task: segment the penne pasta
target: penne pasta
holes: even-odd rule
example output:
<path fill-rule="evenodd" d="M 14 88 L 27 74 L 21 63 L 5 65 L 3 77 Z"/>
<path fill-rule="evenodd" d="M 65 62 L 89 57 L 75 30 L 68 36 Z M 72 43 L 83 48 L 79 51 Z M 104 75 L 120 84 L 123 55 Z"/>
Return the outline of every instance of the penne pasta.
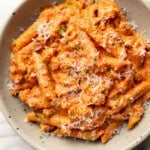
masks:
<path fill-rule="evenodd" d="M 12 42 L 11 49 L 15 52 L 19 50 L 25 46 L 32 41 L 32 39 L 36 37 L 37 35 L 37 30 L 36 30 L 38 22 L 36 22 L 26 30 L 22 33 L 24 34 L 22 34 L 16 39 Z"/>
<path fill-rule="evenodd" d="M 115 121 L 111 123 L 104 131 L 104 133 L 101 137 L 101 141 L 102 143 L 106 143 L 111 137 L 117 128 L 119 127 L 120 123 L 119 121 Z"/>
<path fill-rule="evenodd" d="M 51 99 L 54 99 L 55 98 L 54 91 L 50 77 L 48 71 L 46 64 L 44 64 L 44 62 L 42 60 L 41 56 L 35 52 L 33 54 L 34 65 L 37 76 L 38 82 L 42 91 L 44 91 L 42 92 L 46 94 L 45 95 Z"/>
<path fill-rule="evenodd" d="M 37 19 L 29 28 L 13 41 L 11 46 L 10 69 L 10 77 L 15 86 L 11 89 L 11 94 L 18 97 L 23 102 L 28 105 L 31 110 L 26 117 L 28 121 L 38 123 L 42 132 L 51 132 L 58 136 L 77 138 L 92 141 L 99 140 L 103 143 L 107 143 L 115 133 L 118 127 L 126 121 L 128 123 L 127 127 L 129 130 L 135 127 L 140 121 L 144 113 L 145 103 L 150 99 L 150 62 L 149 43 L 143 39 L 141 35 L 130 26 L 118 5 L 112 0 L 89 1 L 79 0 L 69 0 L 56 6 L 50 6 L 43 10 Z"/>

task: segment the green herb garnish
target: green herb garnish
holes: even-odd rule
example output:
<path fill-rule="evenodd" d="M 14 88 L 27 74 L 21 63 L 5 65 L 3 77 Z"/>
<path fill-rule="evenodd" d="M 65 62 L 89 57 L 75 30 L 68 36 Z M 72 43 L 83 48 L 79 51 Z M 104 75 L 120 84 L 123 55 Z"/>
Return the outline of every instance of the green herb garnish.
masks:
<path fill-rule="evenodd" d="M 85 68 L 84 71 L 86 73 L 90 72 L 89 71 L 89 69 Z"/>
<path fill-rule="evenodd" d="M 75 44 L 74 49 L 78 51 L 79 50 L 81 49 L 80 45 L 76 45 Z"/>
<path fill-rule="evenodd" d="M 118 95 L 117 93 L 114 97 L 114 99 L 119 99 L 120 97 L 119 93 Z"/>
<path fill-rule="evenodd" d="M 74 118 L 75 117 L 75 113 L 74 112 L 70 112 L 70 114 L 69 114 L 71 118 Z"/>
<path fill-rule="evenodd" d="M 41 42 L 40 39 L 36 39 L 36 43 L 40 43 Z"/>
<path fill-rule="evenodd" d="M 40 136 L 40 140 L 41 139 L 44 137 Z"/>
<path fill-rule="evenodd" d="M 65 28 L 63 27 L 62 26 L 59 30 L 59 34 L 62 36 L 66 35 L 65 34 Z"/>
<path fill-rule="evenodd" d="M 27 110 L 25 107 L 23 111 L 26 112 Z"/>

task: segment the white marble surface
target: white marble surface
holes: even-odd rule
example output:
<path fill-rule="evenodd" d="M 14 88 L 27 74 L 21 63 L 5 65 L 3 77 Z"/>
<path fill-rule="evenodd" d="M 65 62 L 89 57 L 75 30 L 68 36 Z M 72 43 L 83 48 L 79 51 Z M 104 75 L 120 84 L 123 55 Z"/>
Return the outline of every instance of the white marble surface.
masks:
<path fill-rule="evenodd" d="M 0 114 L 0 144 L 1 142 L 0 146 L 0 150 L 34 150 L 27 144 L 17 135 L 16 134 L 12 129 L 10 125 L 8 124 L 3 115 L 1 111 Z"/>
<path fill-rule="evenodd" d="M 1 111 L 0 112 L 0 150 L 33 150 L 33 148 L 32 148 L 21 139 L 12 129 L 5 119 Z M 0 20 L 3 20 L 5 22 L 6 19 L 7 21 L 7 17 L 12 13 L 11 9 L 16 7 L 17 6 L 13 4 L 15 3 L 16 4 L 24 0 L 13 0 L 13 2 L 9 0 L 2 1 L 2 0 L 0 2 Z M 136 150 L 150 150 L 150 137 L 141 144 Z M 150 4 L 150 0 L 142 0 L 144 1 Z M 0 22 L 0 30 L 2 26 L 3 26 Z"/>

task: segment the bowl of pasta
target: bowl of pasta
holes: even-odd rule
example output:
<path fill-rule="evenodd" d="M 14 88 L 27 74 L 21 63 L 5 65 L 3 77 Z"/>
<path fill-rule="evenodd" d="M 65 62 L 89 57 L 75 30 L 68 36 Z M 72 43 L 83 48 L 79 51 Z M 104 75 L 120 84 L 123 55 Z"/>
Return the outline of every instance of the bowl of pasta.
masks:
<path fill-rule="evenodd" d="M 36 149 L 46 150 L 52 148 L 53 150 L 70 149 L 94 150 L 99 149 L 107 150 L 113 148 L 116 150 L 122 150 L 131 149 L 143 141 L 150 133 L 150 108 L 149 104 L 150 94 L 150 24 L 149 19 L 150 11 L 148 6 L 142 0 L 114 0 L 68 0 L 64 1 L 58 0 L 44 0 L 39 2 L 36 0 L 28 0 L 21 2 L 8 21 L 1 33 L 0 48 L 0 105 L 3 112 L 8 121 L 16 132 L 28 143 Z"/>

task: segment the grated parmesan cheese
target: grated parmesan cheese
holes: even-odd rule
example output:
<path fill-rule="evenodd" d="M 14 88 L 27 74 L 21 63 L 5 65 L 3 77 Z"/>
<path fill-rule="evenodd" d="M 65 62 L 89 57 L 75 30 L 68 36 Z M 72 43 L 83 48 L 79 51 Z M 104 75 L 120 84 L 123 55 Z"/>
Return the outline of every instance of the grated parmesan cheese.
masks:
<path fill-rule="evenodd" d="M 9 90 L 13 89 L 14 85 L 9 78 L 6 78 L 5 83 Z"/>
<path fill-rule="evenodd" d="M 37 29 L 39 40 L 47 41 L 50 37 L 51 34 L 49 29 L 50 23 L 51 22 L 42 22 L 44 23 L 40 23 Z"/>
<path fill-rule="evenodd" d="M 146 111 L 150 106 L 150 101 L 146 101 L 143 106 Z M 149 99 L 150 99 L 150 98 L 149 97 Z"/>
<path fill-rule="evenodd" d="M 127 15 L 127 8 L 125 7 L 121 7 L 122 11 L 124 15 Z"/>
<path fill-rule="evenodd" d="M 138 29 L 138 26 L 134 20 L 128 23 L 130 24 L 128 25 L 132 26 L 133 29 L 136 30 Z"/>
<path fill-rule="evenodd" d="M 140 48 L 139 55 L 143 57 L 146 55 L 146 51 L 143 47 L 141 50 Z"/>
<path fill-rule="evenodd" d="M 31 71 L 31 75 L 30 73 L 31 77 L 36 77 L 36 73 L 32 72 Z"/>
<path fill-rule="evenodd" d="M 128 57 L 127 56 L 127 55 L 125 47 L 124 49 L 123 47 L 120 51 L 120 59 L 123 60 Z"/>

